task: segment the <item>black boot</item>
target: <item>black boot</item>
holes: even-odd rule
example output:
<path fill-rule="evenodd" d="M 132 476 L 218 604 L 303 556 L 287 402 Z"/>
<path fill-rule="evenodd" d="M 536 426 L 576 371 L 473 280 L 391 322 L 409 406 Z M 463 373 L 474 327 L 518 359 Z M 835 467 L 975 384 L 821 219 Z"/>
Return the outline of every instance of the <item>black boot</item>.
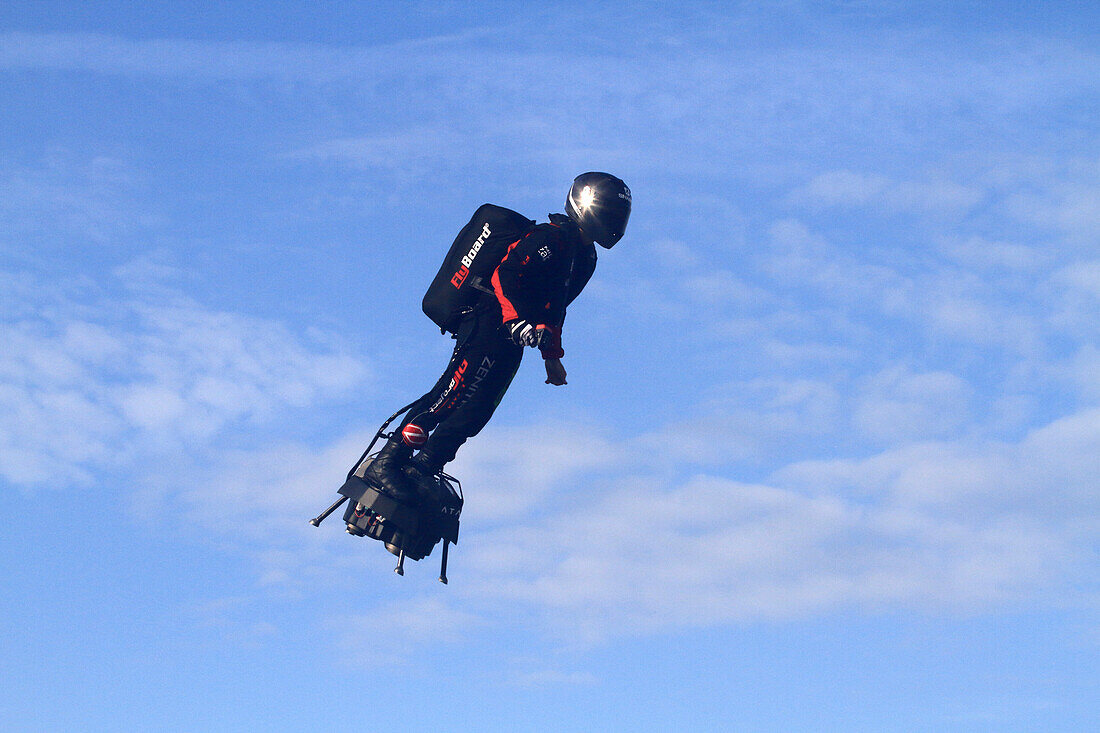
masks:
<path fill-rule="evenodd" d="M 410 485 L 416 488 L 420 495 L 423 502 L 427 500 L 437 500 L 438 482 L 435 476 L 441 472 L 445 461 L 429 451 L 422 450 L 404 466 L 403 472 Z"/>
<path fill-rule="evenodd" d="M 406 445 L 399 435 L 390 439 L 369 465 L 365 473 L 365 479 L 397 502 L 413 506 L 417 505 L 417 492 L 409 483 L 402 469 L 412 456 L 412 448 Z"/>
<path fill-rule="evenodd" d="M 407 463 L 404 469 L 405 475 L 411 479 L 415 480 L 421 478 L 432 478 L 441 472 L 446 460 L 428 450 L 421 450 L 418 454 Z"/>

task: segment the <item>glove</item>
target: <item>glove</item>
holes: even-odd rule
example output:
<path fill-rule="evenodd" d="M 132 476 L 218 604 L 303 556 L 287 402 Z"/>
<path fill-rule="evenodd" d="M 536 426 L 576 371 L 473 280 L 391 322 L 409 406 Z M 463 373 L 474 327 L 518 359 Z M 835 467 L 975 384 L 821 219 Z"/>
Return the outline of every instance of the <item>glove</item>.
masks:
<path fill-rule="evenodd" d="M 545 326 L 535 326 L 522 319 L 514 319 L 503 324 L 503 327 L 507 334 L 509 339 L 514 343 L 521 346 L 539 347 L 543 339 L 548 333 Z"/>

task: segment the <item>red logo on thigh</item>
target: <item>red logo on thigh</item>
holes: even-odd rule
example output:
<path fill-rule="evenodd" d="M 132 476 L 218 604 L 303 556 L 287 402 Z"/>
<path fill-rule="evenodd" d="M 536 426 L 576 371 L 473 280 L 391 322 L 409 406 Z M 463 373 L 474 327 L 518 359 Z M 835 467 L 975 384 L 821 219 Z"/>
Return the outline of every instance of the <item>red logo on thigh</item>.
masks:
<path fill-rule="evenodd" d="M 417 447 L 424 445 L 427 439 L 428 435 L 426 431 L 418 425 L 410 423 L 402 429 L 402 434 L 403 442 L 410 446 Z"/>

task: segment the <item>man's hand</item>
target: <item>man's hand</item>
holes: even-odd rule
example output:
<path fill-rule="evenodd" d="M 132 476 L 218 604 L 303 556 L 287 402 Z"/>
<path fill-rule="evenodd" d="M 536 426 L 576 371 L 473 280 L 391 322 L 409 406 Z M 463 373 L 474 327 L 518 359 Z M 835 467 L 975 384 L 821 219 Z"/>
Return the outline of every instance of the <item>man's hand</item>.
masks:
<path fill-rule="evenodd" d="M 519 319 L 514 319 L 503 324 L 503 328 L 512 342 L 518 345 L 538 348 L 547 333 L 545 326 L 536 326 L 525 320 Z"/>
<path fill-rule="evenodd" d="M 551 358 L 544 361 L 547 376 L 546 383 L 558 386 L 567 385 L 566 379 L 567 373 L 560 359 Z"/>

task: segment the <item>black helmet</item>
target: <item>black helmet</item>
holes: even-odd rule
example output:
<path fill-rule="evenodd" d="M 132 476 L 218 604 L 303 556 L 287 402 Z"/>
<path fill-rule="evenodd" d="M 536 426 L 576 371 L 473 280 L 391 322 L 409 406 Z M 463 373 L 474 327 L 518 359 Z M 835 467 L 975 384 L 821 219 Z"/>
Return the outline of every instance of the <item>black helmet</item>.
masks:
<path fill-rule="evenodd" d="M 622 180 L 609 174 L 600 172 L 589 172 L 580 175 L 574 181 L 566 202 L 566 214 L 590 237 L 597 243 L 609 249 L 622 238 L 631 210 L 631 192 Z"/>

